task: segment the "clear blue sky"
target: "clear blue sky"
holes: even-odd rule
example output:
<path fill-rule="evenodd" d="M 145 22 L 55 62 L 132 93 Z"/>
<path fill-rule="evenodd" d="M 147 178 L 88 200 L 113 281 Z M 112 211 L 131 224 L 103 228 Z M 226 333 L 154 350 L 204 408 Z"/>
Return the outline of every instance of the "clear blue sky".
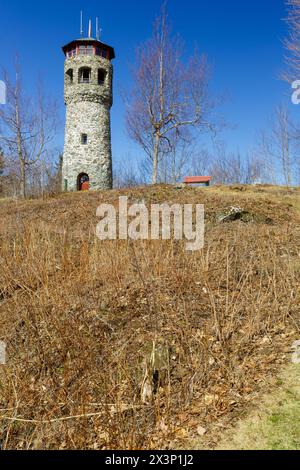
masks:
<path fill-rule="evenodd" d="M 196 42 L 201 51 L 206 52 L 214 70 L 211 88 L 217 95 L 227 94 L 227 102 L 220 107 L 220 112 L 234 128 L 225 132 L 223 136 L 230 149 L 244 151 L 254 143 L 257 130 L 266 126 L 274 107 L 287 97 L 290 92 L 288 85 L 278 79 L 283 67 L 284 52 L 282 42 L 286 33 L 286 25 L 282 20 L 286 14 L 283 0 L 252 0 L 248 2 L 239 0 L 169 0 L 169 14 L 174 31 L 179 33 L 185 41 L 187 54 L 192 51 Z M 1 41 L 0 66 L 11 69 L 16 51 L 20 56 L 25 84 L 28 88 L 38 75 L 42 75 L 46 88 L 61 103 L 61 112 L 64 117 L 63 88 L 63 54 L 60 47 L 79 36 L 79 11 L 84 9 L 86 30 L 88 18 L 99 16 L 102 29 L 102 40 L 115 48 L 114 106 L 112 112 L 112 132 L 113 156 L 115 160 L 125 159 L 129 152 L 134 159 L 139 152 L 126 136 L 123 105 L 121 95 L 123 89 L 130 86 L 129 64 L 134 61 L 135 49 L 151 35 L 152 24 L 160 9 L 160 0 L 145 1 L 137 0 L 112 0 L 108 2 L 75 0 L 71 1 L 5 1 L 1 0 L 0 21 L 0 33 Z M 57 139 L 62 148 L 63 140 L 63 124 Z M 300 111 L 294 106 L 296 114 Z"/>

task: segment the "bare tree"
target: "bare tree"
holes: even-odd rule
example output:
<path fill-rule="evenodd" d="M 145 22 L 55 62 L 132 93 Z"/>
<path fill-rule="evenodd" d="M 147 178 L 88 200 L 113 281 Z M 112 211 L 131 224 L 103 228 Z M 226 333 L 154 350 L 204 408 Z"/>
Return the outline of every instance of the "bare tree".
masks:
<path fill-rule="evenodd" d="M 252 151 L 243 157 L 240 152 L 227 152 L 226 145 L 222 142 L 217 142 L 214 147 L 213 154 L 205 150 L 200 153 L 198 158 L 194 162 L 194 168 L 199 168 L 199 174 L 208 173 L 213 176 L 213 181 L 218 184 L 251 184 L 264 181 L 265 175 L 265 161 L 259 154 Z"/>
<path fill-rule="evenodd" d="M 247 184 L 262 183 L 267 181 L 268 177 L 268 169 L 265 161 L 258 152 L 254 150 L 250 150 L 247 155 L 244 164 L 244 183 Z"/>
<path fill-rule="evenodd" d="M 140 172 L 138 168 L 136 168 L 131 159 L 130 155 L 126 155 L 122 161 L 117 162 L 114 166 L 114 187 L 118 189 L 123 188 L 128 188 L 137 186 L 142 184 L 142 180 Z"/>
<path fill-rule="evenodd" d="M 243 170 L 242 161 L 240 153 L 228 152 L 224 143 L 220 142 L 215 145 L 213 156 L 210 159 L 210 165 L 209 167 L 211 175 L 213 175 L 214 182 L 220 184 L 224 184 L 243 183 Z"/>
<path fill-rule="evenodd" d="M 211 173 L 211 165 L 213 157 L 212 156 L 208 150 L 204 148 L 205 149 L 196 150 L 196 148 L 191 158 L 189 170 L 188 170 L 191 175 L 208 175 L 208 173 Z"/>
<path fill-rule="evenodd" d="M 285 46 L 287 51 L 287 60 L 288 70 L 284 77 L 290 82 L 292 82 L 296 79 L 299 79 L 300 69 L 300 0 L 286 0 L 286 4 L 288 8 L 288 15 L 286 20 L 288 25 L 289 31 L 288 37 L 285 42 Z"/>
<path fill-rule="evenodd" d="M 271 123 L 269 130 L 262 132 L 260 142 L 261 153 L 264 157 L 268 166 L 272 166 L 280 170 L 281 177 L 278 179 L 282 182 L 287 186 L 291 186 L 293 181 L 293 176 L 294 168 L 297 162 L 298 148 L 297 137 L 299 134 L 295 124 L 290 117 L 288 109 L 286 105 L 279 105 L 275 110 L 274 117 Z"/>
<path fill-rule="evenodd" d="M 35 91 L 35 96 L 27 97 L 24 92 L 20 74 L 20 68 L 17 62 L 15 72 L 15 81 L 11 80 L 7 72 L 4 73 L 7 89 L 7 104 L 0 108 L 0 143 L 4 148 L 7 158 L 14 162 L 18 163 L 20 186 L 20 197 L 26 198 L 26 193 L 27 173 L 48 151 L 49 145 L 54 137 L 56 128 L 57 117 L 55 104 L 48 98 L 46 98 L 43 92 L 42 85 L 38 84 Z"/>
<path fill-rule="evenodd" d="M 177 134 L 173 134 L 170 140 L 171 147 L 169 152 L 160 160 L 159 165 L 159 181 L 161 182 L 174 184 L 182 179 L 185 174 L 189 171 L 189 167 L 192 160 L 197 150 L 197 145 L 193 139 L 183 139 L 179 136 Z"/>
<path fill-rule="evenodd" d="M 127 128 L 130 137 L 142 147 L 151 161 L 152 169 L 152 184 L 158 183 L 159 174 L 159 164 L 166 154 L 171 152 L 175 134 L 177 143 L 179 138 L 186 136 L 192 128 L 207 129 L 211 127 L 209 120 L 212 104 L 208 99 L 208 67 L 206 57 L 195 53 L 187 63 L 183 62 L 183 48 L 181 40 L 171 34 L 166 11 L 165 3 L 161 13 L 155 24 L 152 38 L 138 50 L 137 65 L 134 74 L 135 87 L 127 103 Z"/>

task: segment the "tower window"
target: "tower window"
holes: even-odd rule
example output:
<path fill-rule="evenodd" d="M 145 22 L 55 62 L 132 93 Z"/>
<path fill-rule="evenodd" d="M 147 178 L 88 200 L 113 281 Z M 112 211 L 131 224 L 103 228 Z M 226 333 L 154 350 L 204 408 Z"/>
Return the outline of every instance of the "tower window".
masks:
<path fill-rule="evenodd" d="M 76 48 L 75 48 L 73 49 L 72 49 L 67 52 L 67 56 L 68 58 L 72 58 L 72 57 L 76 56 Z"/>
<path fill-rule="evenodd" d="M 79 47 L 79 54 L 82 55 L 94 55 L 94 47 L 91 45 L 82 45 L 80 46 Z"/>
<path fill-rule="evenodd" d="M 89 68 L 81 68 L 79 71 L 79 83 L 90 83 L 91 77 L 91 69 Z"/>
<path fill-rule="evenodd" d="M 100 85 L 104 85 L 106 76 L 106 74 L 105 70 L 99 69 L 98 70 L 98 84 Z"/>
<path fill-rule="evenodd" d="M 73 69 L 70 69 L 66 72 L 67 80 L 69 83 L 73 83 Z"/>
<path fill-rule="evenodd" d="M 88 137 L 87 134 L 81 134 L 81 141 L 82 145 L 87 145 L 88 141 Z"/>
<path fill-rule="evenodd" d="M 104 58 L 107 59 L 109 58 L 109 52 L 105 49 L 98 47 L 96 47 L 95 51 L 96 55 Z"/>

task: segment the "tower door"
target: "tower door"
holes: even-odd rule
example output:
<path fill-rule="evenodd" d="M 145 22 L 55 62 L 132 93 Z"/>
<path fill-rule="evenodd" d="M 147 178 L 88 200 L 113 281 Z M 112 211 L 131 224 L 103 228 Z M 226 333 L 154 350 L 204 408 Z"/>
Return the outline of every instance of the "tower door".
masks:
<path fill-rule="evenodd" d="M 89 177 L 87 174 L 83 173 L 82 173 L 78 176 L 77 187 L 79 191 L 84 191 L 89 190 Z"/>

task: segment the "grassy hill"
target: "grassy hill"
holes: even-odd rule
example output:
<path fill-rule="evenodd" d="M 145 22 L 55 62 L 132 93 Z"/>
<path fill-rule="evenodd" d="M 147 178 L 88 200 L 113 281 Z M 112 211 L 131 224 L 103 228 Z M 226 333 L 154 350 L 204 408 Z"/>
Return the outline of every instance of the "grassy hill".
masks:
<path fill-rule="evenodd" d="M 0 200 L 0 340 L 7 342 L 7 364 L 0 366 L 0 442 L 3 449 L 45 448 L 134 449 L 192 447 L 197 437 L 205 432 L 206 447 L 217 448 L 225 431 L 255 403 L 262 394 L 276 383 L 275 377 L 279 370 L 291 361 L 291 344 L 300 338 L 300 269 L 299 246 L 300 191 L 268 186 L 249 187 L 245 186 L 198 188 L 179 188 L 164 185 L 109 192 L 67 194 L 43 200 L 21 201 Z M 206 234 L 204 250 L 186 253 L 184 241 L 100 241 L 95 237 L 96 209 L 103 202 L 118 205 L 119 195 L 127 195 L 130 203 L 142 200 L 148 203 L 205 203 Z M 220 216 L 232 206 L 240 206 L 248 216 L 244 219 L 220 223 Z"/>
<path fill-rule="evenodd" d="M 235 429 L 226 431 L 218 448 L 225 450 L 231 449 L 256 450 L 300 450 L 300 365 L 293 365 L 286 368 L 279 376 L 276 383 L 270 393 L 266 394 L 263 398 L 260 403 L 256 403 L 256 409 L 251 411 L 247 417 L 239 421 Z"/>

